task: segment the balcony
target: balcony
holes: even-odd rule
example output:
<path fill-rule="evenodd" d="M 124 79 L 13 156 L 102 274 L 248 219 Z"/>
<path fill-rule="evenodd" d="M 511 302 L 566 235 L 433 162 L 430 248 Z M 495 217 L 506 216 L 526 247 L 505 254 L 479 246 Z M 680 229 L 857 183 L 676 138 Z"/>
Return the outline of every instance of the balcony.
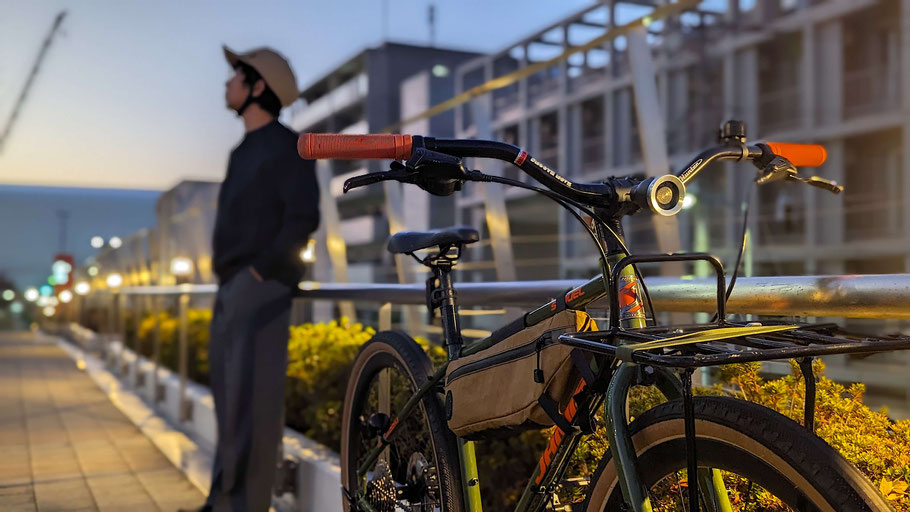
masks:
<path fill-rule="evenodd" d="M 604 138 L 602 134 L 595 135 L 583 138 L 581 144 L 581 167 L 583 171 L 588 172 L 603 169 L 606 164 Z"/>
<path fill-rule="evenodd" d="M 844 75 L 844 86 L 843 106 L 844 116 L 849 119 L 878 113 L 887 112 L 900 105 L 899 80 L 896 67 L 873 66 L 853 71 L 846 71 Z"/>
<path fill-rule="evenodd" d="M 540 149 L 534 157 L 544 164 L 558 172 L 565 172 L 563 170 L 558 169 L 559 161 L 559 148 L 555 146 Z"/>
<path fill-rule="evenodd" d="M 557 68 L 551 68 L 530 76 L 527 81 L 529 106 L 534 106 L 539 102 L 555 94 L 559 89 L 559 74 Z"/>
<path fill-rule="evenodd" d="M 882 200 L 882 194 L 866 194 L 862 195 L 845 196 L 844 201 L 844 239 L 847 241 L 892 239 L 901 235 L 902 230 L 900 215 L 902 211 L 900 202 L 893 200 Z"/>
<path fill-rule="evenodd" d="M 802 113 L 801 88 L 797 85 L 761 92 L 758 100 L 759 127 L 763 136 L 780 131 L 799 128 L 801 124 Z"/>
<path fill-rule="evenodd" d="M 368 81 L 366 73 L 362 73 L 342 84 L 310 104 L 300 113 L 291 120 L 291 124 L 294 129 L 300 131 L 305 130 L 330 116 L 335 112 L 345 109 L 366 98 L 368 91 Z"/>

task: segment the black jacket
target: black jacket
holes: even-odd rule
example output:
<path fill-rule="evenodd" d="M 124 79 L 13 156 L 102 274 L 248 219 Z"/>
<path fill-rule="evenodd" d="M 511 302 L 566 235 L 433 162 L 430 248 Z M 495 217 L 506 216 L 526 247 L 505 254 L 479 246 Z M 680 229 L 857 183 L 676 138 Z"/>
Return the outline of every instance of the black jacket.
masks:
<path fill-rule="evenodd" d="M 297 134 L 276 120 L 247 134 L 241 142 L 231 153 L 226 177 L 219 192 L 217 214 L 213 240 L 213 268 L 222 284 L 238 273 L 252 265 L 264 279 L 276 279 L 295 289 L 303 273 L 303 265 L 299 255 L 319 223 L 319 195 L 314 162 L 300 158 L 296 149 Z"/>

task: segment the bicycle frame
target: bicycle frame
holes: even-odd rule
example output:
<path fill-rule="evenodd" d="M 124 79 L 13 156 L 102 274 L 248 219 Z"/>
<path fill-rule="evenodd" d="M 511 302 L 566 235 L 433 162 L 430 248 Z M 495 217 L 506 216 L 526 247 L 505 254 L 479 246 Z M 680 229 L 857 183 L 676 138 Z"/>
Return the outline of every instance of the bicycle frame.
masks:
<path fill-rule="evenodd" d="M 603 404 L 611 450 L 617 468 L 623 495 L 635 512 L 648 512 L 652 509 L 640 479 L 626 416 L 626 398 L 632 386 L 654 383 L 668 399 L 684 398 L 688 388 L 671 371 L 655 367 L 653 375 L 644 375 L 639 364 L 624 362 L 613 368 L 615 361 L 594 363 L 592 370 L 603 390 L 584 393 L 586 384 L 580 383 L 564 412 L 564 417 L 573 427 L 572 432 L 564 432 L 557 426 L 515 508 L 515 512 L 538 512 L 544 509 L 584 434 L 578 425 L 590 423 L 592 414 Z M 600 275 L 523 315 L 524 327 L 535 325 L 566 309 L 584 309 L 587 305 L 608 295 L 611 300 L 611 319 L 618 320 L 611 328 L 641 328 L 646 326 L 640 282 L 630 259 L 620 247 L 620 240 L 604 239 L 606 246 L 610 248 L 607 261 L 602 261 Z M 494 335 L 462 348 L 457 310 L 453 298 L 451 304 L 442 304 L 441 313 L 449 361 L 485 350 L 501 340 Z M 444 379 L 448 366 L 447 362 L 406 402 L 397 418 L 376 447 L 367 456 L 358 469 L 358 476 L 364 477 L 376 461 L 395 432 L 396 425 L 408 416 L 426 395 L 437 388 Z M 473 442 L 458 439 L 459 459 L 466 510 L 472 512 L 482 512 L 480 485 Z M 731 512 L 722 480 L 716 470 L 698 470 L 699 485 L 710 512 Z M 723 312 L 723 270 L 716 258 L 702 254 L 688 254 L 675 257 L 651 257 L 653 261 L 673 259 L 713 261 L 719 276 L 718 287 L 719 309 Z M 440 279 L 441 287 L 451 287 L 451 279 Z M 365 510 L 372 510 L 362 497 L 358 502 Z M 613 228 L 621 238 L 621 228 L 618 223 Z M 619 283 L 623 286 L 614 285 L 612 295 L 610 283 Z"/>
<path fill-rule="evenodd" d="M 602 184 L 576 183 L 564 178 L 517 147 L 497 142 L 435 139 L 416 137 L 407 141 L 407 152 L 436 151 L 443 178 L 468 177 L 459 159 L 465 157 L 492 158 L 510 162 L 567 201 L 559 204 L 592 206 L 596 228 L 591 234 L 604 252 L 600 262 L 600 275 L 527 313 L 521 318 L 522 328 L 534 325 L 566 309 L 580 309 L 610 294 L 611 330 L 647 328 L 640 280 L 633 263 L 702 259 L 713 264 L 718 274 L 718 325 L 724 324 L 724 270 L 716 258 L 706 255 L 663 255 L 646 258 L 628 256 L 622 236 L 621 218 L 645 207 L 668 216 L 679 211 L 669 207 L 672 197 L 650 197 L 660 189 L 661 179 L 668 178 L 679 193 L 684 193 L 684 186 L 711 162 L 723 159 L 744 161 L 775 157 L 767 146 L 746 146 L 743 126 L 729 122 L 724 129 L 724 146 L 704 151 L 683 171 L 647 182 L 647 197 L 630 181 L 616 180 Z M 695 440 L 695 426 L 691 384 L 692 368 L 686 368 L 681 379 L 665 368 L 649 367 L 654 371 L 645 376 L 640 365 L 627 361 L 617 352 L 614 359 L 602 356 L 593 363 L 591 370 L 596 377 L 591 390 L 583 379 L 562 415 L 572 429 L 565 433 L 557 426 L 516 507 L 514 512 L 539 512 L 546 507 L 583 434 L 580 425 L 590 425 L 593 412 L 603 404 L 611 451 L 625 502 L 636 512 L 651 512 L 651 506 L 637 469 L 637 458 L 628 428 L 625 406 L 629 389 L 638 384 L 655 384 L 668 399 L 682 398 L 684 403 L 687 468 L 697 485 L 689 486 L 689 509 L 694 511 L 699 509 L 699 491 L 709 512 L 732 511 L 719 470 L 698 470 Z M 485 350 L 509 335 L 494 333 L 485 339 L 462 347 L 458 314 L 448 268 L 437 274 L 445 298 L 440 308 L 446 349 L 450 361 Z M 428 393 L 437 389 L 445 377 L 448 366 L 447 362 L 408 400 L 377 446 L 368 454 L 356 471 L 361 478 L 365 477 L 387 445 L 401 419 L 407 417 Z M 465 504 L 469 512 L 481 512 L 480 490 L 473 442 L 460 439 L 458 443 Z M 411 179 L 417 175 L 402 171 L 406 167 L 399 165 L 397 173 L 376 173 L 349 180 L 344 190 L 386 179 Z M 378 151 L 374 158 L 400 158 L 396 141 L 392 153 Z M 355 500 L 366 510 L 372 510 L 364 497 Z M 779 170 L 796 169 L 785 160 Z M 376 139 L 380 146 L 390 143 L 385 139 Z"/>

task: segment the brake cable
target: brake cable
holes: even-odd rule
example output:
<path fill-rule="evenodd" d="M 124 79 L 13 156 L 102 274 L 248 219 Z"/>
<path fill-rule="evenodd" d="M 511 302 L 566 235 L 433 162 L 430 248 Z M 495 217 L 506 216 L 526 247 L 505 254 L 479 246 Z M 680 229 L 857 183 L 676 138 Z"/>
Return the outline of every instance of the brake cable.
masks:
<path fill-rule="evenodd" d="M 752 197 L 750 186 L 745 195 L 745 200 L 740 203 L 743 212 L 740 249 L 738 253 L 729 284 L 725 293 L 724 302 L 726 304 L 732 294 L 740 269 L 745 251 L 747 242 L 749 213 Z M 718 317 L 716 312 L 711 322 L 716 322 Z"/>
<path fill-rule="evenodd" d="M 480 171 L 470 171 L 468 179 L 472 181 L 490 182 L 513 186 L 537 192 L 549 198 L 571 213 L 584 227 L 595 244 L 604 262 L 608 261 L 606 251 L 597 236 L 588 224 L 570 205 L 594 219 L 605 227 L 622 248 L 626 255 L 632 255 L 627 246 L 620 236 L 598 215 L 586 205 L 572 198 L 568 198 L 548 189 L 527 184 L 518 180 L 485 174 Z M 632 265 L 643 291 L 653 323 L 657 325 L 657 320 L 650 295 L 645 284 L 644 279 L 636 265 Z"/>

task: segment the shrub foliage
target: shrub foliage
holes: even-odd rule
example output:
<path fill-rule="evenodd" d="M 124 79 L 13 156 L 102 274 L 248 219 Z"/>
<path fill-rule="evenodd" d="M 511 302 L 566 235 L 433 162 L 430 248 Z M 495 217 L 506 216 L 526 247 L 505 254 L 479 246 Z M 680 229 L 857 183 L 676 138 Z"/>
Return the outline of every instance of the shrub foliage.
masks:
<path fill-rule="evenodd" d="M 342 405 L 349 371 L 358 349 L 376 333 L 373 328 L 343 318 L 328 323 L 308 324 L 290 327 L 288 375 L 286 386 L 286 418 L 289 426 L 334 449 L 339 451 Z M 864 384 L 842 385 L 824 377 L 824 364 L 816 360 L 817 388 L 816 433 L 864 473 L 899 512 L 910 512 L 910 420 L 892 421 L 885 410 L 873 411 L 863 403 Z M 485 506 L 492 510 L 508 509 L 520 495 L 547 442 L 550 431 L 529 431 L 511 438 L 478 442 L 477 451 Z M 790 374 L 779 378 L 767 379 L 760 374 L 761 362 L 721 367 L 715 387 L 695 389 L 697 394 L 726 395 L 759 403 L 802 423 L 805 391 L 805 383 L 795 363 Z M 560 494 L 561 501 L 579 501 L 583 496 L 585 478 L 591 475 L 608 449 L 606 436 L 602 426 L 580 446 L 573 458 L 566 484 Z M 205 384 L 208 380 L 208 342 L 211 313 L 206 310 L 189 310 L 189 374 L 191 379 Z M 166 313 L 159 315 L 162 364 L 176 370 L 179 356 L 176 319 Z M 728 485 L 737 511 L 785 510 L 771 495 L 760 496 L 757 502 L 747 504 L 738 501 L 737 495 L 749 485 L 728 476 Z M 630 400 L 630 412 L 634 416 L 664 400 L 654 388 L 634 388 Z M 136 329 L 140 352 L 151 357 L 154 317 L 144 317 Z M 444 351 L 422 339 L 417 340 L 437 365 L 444 360 Z M 677 485 L 686 485 L 685 477 Z"/>

